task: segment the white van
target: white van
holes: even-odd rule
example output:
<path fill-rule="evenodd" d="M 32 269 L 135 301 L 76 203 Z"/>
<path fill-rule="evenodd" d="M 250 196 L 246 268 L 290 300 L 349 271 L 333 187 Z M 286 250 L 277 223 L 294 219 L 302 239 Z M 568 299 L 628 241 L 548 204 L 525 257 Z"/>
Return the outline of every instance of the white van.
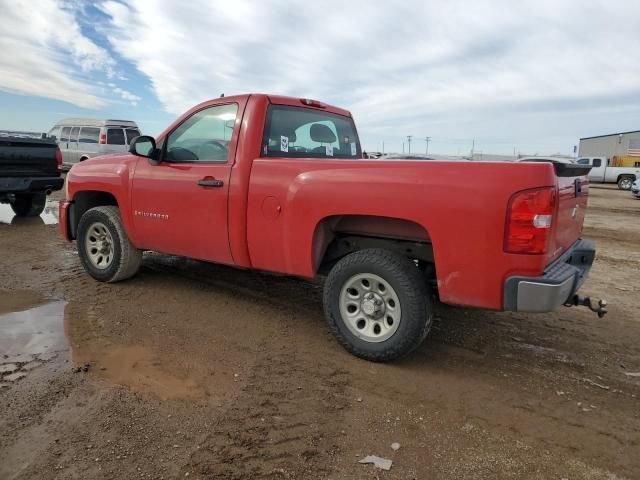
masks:
<path fill-rule="evenodd" d="M 109 119 L 104 120 L 85 118 L 69 118 L 60 121 L 48 132 L 48 136 L 55 137 L 61 150 L 64 166 L 68 168 L 74 164 L 92 157 L 110 153 L 124 152 L 128 150 L 128 146 L 133 138 L 141 135 L 136 123 L 132 121 Z"/>
<path fill-rule="evenodd" d="M 592 168 L 588 175 L 590 181 L 596 183 L 617 183 L 619 188 L 625 190 L 629 190 L 636 177 L 640 178 L 640 168 L 636 167 L 618 167 L 610 166 L 610 159 L 603 157 L 581 157 L 576 160 L 576 164 L 592 166 Z"/>

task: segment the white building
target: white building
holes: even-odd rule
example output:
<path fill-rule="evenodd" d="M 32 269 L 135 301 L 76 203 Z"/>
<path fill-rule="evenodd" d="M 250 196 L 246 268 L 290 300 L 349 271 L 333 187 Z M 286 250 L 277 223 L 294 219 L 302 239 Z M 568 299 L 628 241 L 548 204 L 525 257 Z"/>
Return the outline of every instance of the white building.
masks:
<path fill-rule="evenodd" d="M 578 156 L 602 156 L 610 158 L 614 156 L 640 156 L 640 130 L 598 136 L 581 138 L 579 145 L 579 151 Z"/>

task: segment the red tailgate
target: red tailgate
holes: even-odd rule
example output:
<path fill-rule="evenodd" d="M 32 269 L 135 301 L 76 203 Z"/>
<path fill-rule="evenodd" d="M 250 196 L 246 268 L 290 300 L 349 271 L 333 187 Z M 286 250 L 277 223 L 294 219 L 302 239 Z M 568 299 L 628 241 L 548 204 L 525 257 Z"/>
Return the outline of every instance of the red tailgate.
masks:
<path fill-rule="evenodd" d="M 556 219 L 554 239 L 555 243 L 551 251 L 554 259 L 568 248 L 579 239 L 581 235 L 587 204 L 589 185 L 586 176 L 557 176 L 558 192 L 557 221 Z"/>

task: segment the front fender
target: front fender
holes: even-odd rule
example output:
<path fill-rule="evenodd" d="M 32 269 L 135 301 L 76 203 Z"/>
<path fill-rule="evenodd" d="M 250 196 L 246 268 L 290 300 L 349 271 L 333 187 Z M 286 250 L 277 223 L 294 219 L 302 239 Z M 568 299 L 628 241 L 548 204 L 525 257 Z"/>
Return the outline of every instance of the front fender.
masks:
<path fill-rule="evenodd" d="M 119 208 L 125 230 L 132 243 L 136 245 L 136 233 L 133 227 L 133 218 L 131 210 L 131 185 L 136 161 L 113 161 L 121 156 L 115 155 L 93 159 L 74 165 L 67 175 L 68 189 L 67 187 L 68 201 L 73 202 L 76 216 L 78 222 L 83 212 L 96 206 L 107 204 L 104 200 L 106 195 L 112 196 Z"/>

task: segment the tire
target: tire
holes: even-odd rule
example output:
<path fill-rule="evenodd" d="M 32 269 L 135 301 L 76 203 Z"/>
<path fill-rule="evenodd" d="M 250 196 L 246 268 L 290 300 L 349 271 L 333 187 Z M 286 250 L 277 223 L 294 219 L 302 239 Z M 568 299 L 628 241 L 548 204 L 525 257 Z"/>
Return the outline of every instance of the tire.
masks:
<path fill-rule="evenodd" d="M 131 277 L 137 273 L 142 261 L 142 251 L 132 245 L 126 233 L 120 216 L 119 209 L 115 206 L 101 206 L 90 209 L 83 214 L 78 225 L 77 240 L 78 252 L 83 266 L 89 275 L 98 281 L 111 283 L 121 281 Z"/>
<path fill-rule="evenodd" d="M 20 217 L 32 217 L 39 216 L 44 210 L 46 202 L 46 195 L 43 191 L 42 193 L 26 194 L 16 194 L 15 199 L 11 204 L 11 207 L 15 214 Z"/>
<path fill-rule="evenodd" d="M 619 178 L 617 184 L 619 189 L 624 190 L 630 190 L 634 180 L 632 177 L 624 176 Z"/>
<path fill-rule="evenodd" d="M 433 305 L 430 290 L 421 272 L 412 261 L 402 256 L 384 249 L 366 249 L 351 254 L 341 259 L 329 273 L 324 289 L 324 309 L 329 328 L 341 345 L 353 355 L 370 361 L 379 362 L 391 361 L 406 355 L 418 347 L 429 332 L 433 319 Z M 386 284 L 385 290 L 381 289 L 381 283 Z M 371 303 L 382 304 L 372 308 Z M 353 286 L 359 295 L 350 290 Z M 375 323 L 378 323 L 378 333 L 376 333 Z M 369 282 L 369 290 L 366 286 L 365 279 Z M 374 308 L 380 310 L 369 314 Z M 373 298 L 365 298 L 373 293 Z"/>

